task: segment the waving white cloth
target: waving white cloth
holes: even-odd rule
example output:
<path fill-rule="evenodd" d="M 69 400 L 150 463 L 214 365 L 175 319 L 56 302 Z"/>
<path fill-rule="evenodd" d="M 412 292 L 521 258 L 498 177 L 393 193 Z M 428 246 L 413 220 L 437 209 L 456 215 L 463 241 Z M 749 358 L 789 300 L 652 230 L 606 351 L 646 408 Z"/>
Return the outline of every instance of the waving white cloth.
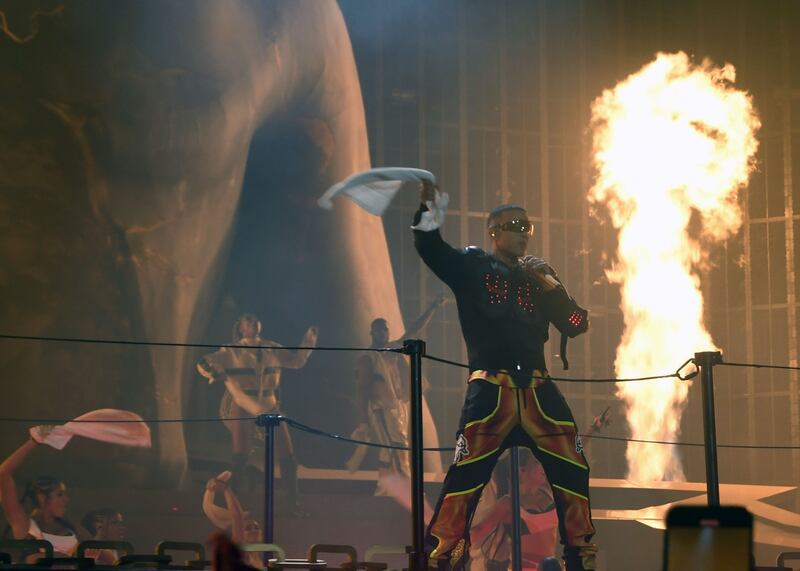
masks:
<path fill-rule="evenodd" d="M 63 425 L 55 426 L 35 426 L 30 429 L 30 435 L 37 443 L 46 444 L 58 450 L 63 449 L 73 436 L 79 436 L 108 443 L 147 448 L 151 447 L 151 440 L 150 429 L 140 416 L 130 411 L 114 409 L 98 409 L 82 415 Z"/>
<path fill-rule="evenodd" d="M 358 205 L 374 215 L 381 216 L 385 211 L 398 191 L 408 189 L 418 192 L 420 182 L 425 181 L 435 184 L 435 177 L 431 172 L 421 169 L 401 167 L 384 167 L 361 172 L 353 175 L 328 189 L 317 202 L 320 207 L 329 210 L 333 208 L 333 198 L 340 194 L 344 194 Z"/>

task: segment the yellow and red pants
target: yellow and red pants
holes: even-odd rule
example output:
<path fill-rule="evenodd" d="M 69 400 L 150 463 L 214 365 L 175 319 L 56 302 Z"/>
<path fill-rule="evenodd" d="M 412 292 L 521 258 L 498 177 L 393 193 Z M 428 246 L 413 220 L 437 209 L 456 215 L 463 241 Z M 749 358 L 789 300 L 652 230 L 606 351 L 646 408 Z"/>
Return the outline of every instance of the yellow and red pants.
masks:
<path fill-rule="evenodd" d="M 590 542 L 595 531 L 591 519 L 588 494 L 589 486 L 589 470 L 575 423 L 567 403 L 554 383 L 550 380 L 532 379 L 529 386 L 521 386 L 506 372 L 475 371 L 471 373 L 457 437 L 455 458 L 447 473 L 435 512 L 427 531 L 426 546 L 432 564 L 439 560 L 440 568 L 460 569 L 465 563 L 469 547 L 469 526 L 483 488 L 488 482 L 498 458 L 505 449 L 514 446 L 527 446 L 542 464 L 552 489 L 558 516 L 561 541 L 564 546 L 579 551 L 596 549 Z M 547 377 L 547 372 L 534 371 L 533 377 Z"/>

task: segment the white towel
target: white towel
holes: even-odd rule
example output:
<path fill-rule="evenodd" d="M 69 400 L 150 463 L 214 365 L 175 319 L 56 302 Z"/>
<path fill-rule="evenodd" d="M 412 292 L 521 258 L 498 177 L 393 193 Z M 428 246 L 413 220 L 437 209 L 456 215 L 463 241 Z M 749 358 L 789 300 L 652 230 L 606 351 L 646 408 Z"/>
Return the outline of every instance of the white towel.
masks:
<path fill-rule="evenodd" d="M 40 444 L 46 444 L 58 450 L 63 449 L 73 436 L 79 436 L 108 443 L 140 447 L 151 447 L 151 437 L 149 428 L 140 416 L 132 412 L 115 409 L 99 409 L 87 413 L 78 417 L 72 421 L 60 426 L 35 426 L 30 429 L 31 437 Z"/>
<path fill-rule="evenodd" d="M 420 182 L 425 181 L 435 184 L 435 177 L 431 172 L 421 169 L 401 167 L 385 167 L 372 169 L 355 174 L 329 188 L 318 200 L 318 205 L 323 208 L 329 210 L 333 208 L 333 198 L 340 194 L 344 194 L 358 205 L 374 215 L 381 217 L 399 190 L 418 192 Z"/>

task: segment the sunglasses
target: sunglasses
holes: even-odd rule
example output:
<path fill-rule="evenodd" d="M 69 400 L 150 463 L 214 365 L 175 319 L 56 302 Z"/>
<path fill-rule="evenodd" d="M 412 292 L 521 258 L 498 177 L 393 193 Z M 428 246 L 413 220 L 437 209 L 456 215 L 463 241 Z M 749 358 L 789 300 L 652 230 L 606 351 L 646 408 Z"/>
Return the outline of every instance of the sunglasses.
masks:
<path fill-rule="evenodd" d="M 527 234 L 532 237 L 534 229 L 532 224 L 528 220 L 518 219 L 514 219 L 501 224 L 495 225 L 490 228 L 493 230 L 498 229 L 502 231 L 519 233 L 520 234 Z"/>

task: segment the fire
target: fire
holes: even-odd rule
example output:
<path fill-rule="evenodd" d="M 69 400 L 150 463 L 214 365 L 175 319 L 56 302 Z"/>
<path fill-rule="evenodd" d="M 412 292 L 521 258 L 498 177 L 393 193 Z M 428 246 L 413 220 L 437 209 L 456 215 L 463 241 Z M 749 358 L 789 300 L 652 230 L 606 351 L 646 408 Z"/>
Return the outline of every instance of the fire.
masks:
<path fill-rule="evenodd" d="M 669 373 L 697 351 L 715 350 L 715 345 L 704 325 L 702 295 L 697 271 L 707 264 L 708 245 L 736 233 L 742 223 L 737 191 L 748 182 L 758 144 L 754 134 L 760 126 L 749 95 L 734 88 L 735 70 L 729 63 L 719 68 L 707 61 L 696 66 L 685 53 L 659 54 L 656 59 L 596 99 L 591 107 L 596 181 L 588 196 L 591 204 L 604 203 L 619 234 L 616 260 L 606 276 L 621 287 L 624 332 L 614 365 L 619 378 Z M 617 393 L 624 401 L 633 439 L 673 441 L 677 436 L 690 382 L 669 379 L 647 382 L 617 383 Z M 684 480 L 683 471 L 676 447 L 630 442 L 626 451 L 629 478 L 636 481 Z"/>

